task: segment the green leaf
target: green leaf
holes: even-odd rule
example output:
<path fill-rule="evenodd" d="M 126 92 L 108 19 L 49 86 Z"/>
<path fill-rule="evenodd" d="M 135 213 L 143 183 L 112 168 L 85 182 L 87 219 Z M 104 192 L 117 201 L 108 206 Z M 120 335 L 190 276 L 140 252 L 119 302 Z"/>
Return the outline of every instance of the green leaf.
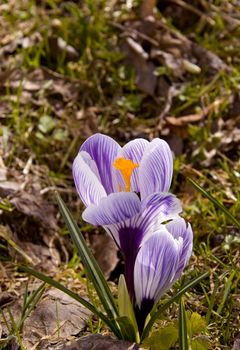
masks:
<path fill-rule="evenodd" d="M 190 318 L 190 325 L 191 335 L 193 336 L 205 331 L 206 329 L 206 322 L 204 318 L 199 314 L 197 312 L 193 312 Z"/>
<path fill-rule="evenodd" d="M 128 317 L 124 316 L 120 317 L 119 316 L 116 320 L 120 326 L 123 339 L 133 342 L 137 341 L 136 340 L 136 333 L 133 325 L 131 321 Z"/>
<path fill-rule="evenodd" d="M 59 194 L 57 194 L 57 199 L 60 210 L 61 213 L 67 226 L 72 239 L 78 250 L 80 256 L 82 260 L 84 266 L 91 281 L 92 282 L 100 300 L 109 318 L 114 320 L 119 316 L 115 301 L 110 289 L 97 262 L 94 257 L 90 250 L 87 246 L 83 236 L 72 216 Z M 118 327 L 117 323 L 115 327 Z"/>
<path fill-rule="evenodd" d="M 188 343 L 188 339 L 187 320 L 186 313 L 185 309 L 183 297 L 182 296 L 179 302 L 179 345 L 181 350 L 188 350 L 189 348 Z"/>
<path fill-rule="evenodd" d="M 46 134 L 50 132 L 54 129 L 56 125 L 56 122 L 51 116 L 45 115 L 41 117 L 39 121 L 38 128 L 43 134 Z"/>
<path fill-rule="evenodd" d="M 117 330 L 115 326 L 115 322 L 114 322 L 107 317 L 101 312 L 97 309 L 93 305 L 83 298 L 70 290 L 64 286 L 60 283 L 47 276 L 46 275 L 27 266 L 21 265 L 20 268 L 23 271 L 29 274 L 34 276 L 39 279 L 55 288 L 56 288 L 65 293 L 80 303 L 88 309 L 94 314 L 98 316 L 116 335 L 117 331 Z M 119 337 L 119 332 L 118 335 Z"/>
<path fill-rule="evenodd" d="M 209 275 L 209 272 L 206 272 L 192 280 L 181 288 L 180 289 L 176 294 L 156 310 L 157 311 L 154 310 L 149 321 L 146 325 L 142 334 L 141 340 L 143 341 L 148 335 L 152 327 L 156 320 L 160 318 L 162 314 L 170 305 L 176 301 L 186 292 L 204 279 Z"/>
<path fill-rule="evenodd" d="M 124 275 L 120 275 L 118 287 L 118 301 L 119 315 L 122 317 L 127 317 L 130 321 L 135 331 L 135 341 L 139 343 L 139 333 L 134 311 L 128 292 Z"/>
<path fill-rule="evenodd" d="M 56 130 L 55 128 L 53 135 L 53 139 L 57 141 L 65 141 L 67 138 L 69 134 L 68 131 L 61 128 L 57 128 Z"/>
<path fill-rule="evenodd" d="M 230 211 L 222 204 L 208 192 L 205 190 L 191 178 L 187 177 L 187 178 L 192 185 L 202 194 L 205 196 L 216 206 L 223 212 L 224 212 L 227 217 L 239 228 L 240 228 L 240 221 L 232 215 Z"/>
<path fill-rule="evenodd" d="M 162 328 L 157 331 L 153 332 L 151 336 L 145 339 L 143 343 L 140 345 L 144 348 L 149 348 L 152 350 L 160 350 L 158 349 L 164 350 L 168 350 L 175 345 L 176 342 L 178 338 L 178 330 L 176 326 L 177 325 L 171 324 L 163 328 Z"/>
<path fill-rule="evenodd" d="M 211 348 L 211 346 L 209 338 L 206 336 L 198 336 L 192 340 L 192 342 L 191 346 L 192 350 L 207 350 Z"/>

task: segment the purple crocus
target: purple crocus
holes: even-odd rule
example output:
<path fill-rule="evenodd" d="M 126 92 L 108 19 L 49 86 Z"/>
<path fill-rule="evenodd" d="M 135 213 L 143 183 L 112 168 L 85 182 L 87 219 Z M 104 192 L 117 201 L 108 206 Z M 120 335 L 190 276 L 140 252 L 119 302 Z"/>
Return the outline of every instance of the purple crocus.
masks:
<path fill-rule="evenodd" d="M 173 165 L 173 159 L 171 151 L 167 143 L 163 140 L 157 138 L 150 142 L 144 139 L 136 139 L 127 143 L 124 147 L 120 147 L 118 143 L 108 136 L 100 134 L 95 134 L 87 139 L 82 145 L 78 154 L 73 163 L 73 176 L 79 195 L 86 207 L 82 216 L 84 220 L 94 225 L 101 226 L 112 236 L 122 252 L 125 260 L 125 277 L 129 293 L 134 306 L 140 331 L 143 327 L 146 316 L 165 291 L 179 278 L 190 257 L 192 249 L 192 233 L 191 226 L 186 224 L 184 220 L 177 215 L 182 211 L 180 201 L 172 194 L 168 193 L 172 181 Z"/>

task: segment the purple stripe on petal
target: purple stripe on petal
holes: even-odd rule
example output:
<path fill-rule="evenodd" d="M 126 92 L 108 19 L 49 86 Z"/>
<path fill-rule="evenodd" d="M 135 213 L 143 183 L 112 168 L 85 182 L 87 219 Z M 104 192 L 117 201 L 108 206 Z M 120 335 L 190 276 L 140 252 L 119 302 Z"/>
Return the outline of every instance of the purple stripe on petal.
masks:
<path fill-rule="evenodd" d="M 140 164 L 142 158 L 145 150 L 149 143 L 147 140 L 139 138 L 140 139 L 136 139 L 129 142 L 123 147 L 122 152 L 123 150 L 123 155 L 126 159 L 130 159 L 135 163 Z M 139 168 L 135 168 L 133 172 L 131 179 L 131 191 L 140 192 L 139 183 Z"/>
<path fill-rule="evenodd" d="M 102 185 L 99 180 L 99 178 L 96 167 L 88 154 L 84 152 L 79 152 L 73 163 L 73 167 L 72 169 L 74 181 L 79 195 L 81 199 L 86 206 L 93 204 L 98 204 L 101 198 L 106 197 L 106 193 Z"/>
<path fill-rule="evenodd" d="M 169 146 L 164 140 L 160 139 L 154 139 L 146 148 L 144 153 L 142 159 L 139 169 L 139 182 L 141 197 L 143 199 L 149 195 L 155 192 L 167 192 L 169 189 L 171 184 L 173 171 L 173 160 L 172 153 Z"/>
<path fill-rule="evenodd" d="M 94 225 L 103 226 L 116 223 L 123 222 L 129 219 L 137 214 L 140 210 L 140 201 L 138 197 L 135 193 L 119 192 L 121 193 L 111 193 L 108 197 L 104 198 L 100 201 L 99 205 L 92 205 L 87 207 L 84 211 L 82 215 L 83 219 L 88 222 Z"/>
<path fill-rule="evenodd" d="M 175 195 L 168 193 L 154 193 L 141 202 L 141 223 L 139 225 L 144 233 L 144 237 L 141 238 L 145 241 L 153 232 L 159 229 L 160 226 L 163 222 L 177 218 L 179 213 L 181 213 L 182 209 L 181 203 L 179 199 Z"/>
<path fill-rule="evenodd" d="M 128 271 L 133 271 L 135 258 L 140 247 L 155 231 L 162 227 L 163 222 L 177 217 L 182 210 L 180 202 L 173 194 L 158 193 L 150 196 L 141 203 L 141 207 L 138 209 L 138 213 L 130 218 L 121 222 L 115 223 L 111 223 L 105 226 L 104 227 L 108 233 L 112 235 L 120 248 L 125 257 L 126 267 Z M 126 277 L 126 281 L 129 287 L 128 280 Z"/>
<path fill-rule="evenodd" d="M 153 234 L 142 246 L 139 251 L 135 262 L 134 273 L 134 285 L 136 301 L 139 308 L 143 308 L 143 300 L 153 300 L 155 304 L 164 293 L 173 283 L 179 259 L 179 252 L 181 249 L 182 241 L 181 239 L 177 240 L 165 229 L 161 229 Z"/>
<path fill-rule="evenodd" d="M 107 232 L 112 235 L 119 246 L 125 258 L 125 275 L 126 281 L 131 298 L 134 299 L 133 276 L 134 265 L 136 256 L 141 245 L 157 230 L 163 227 L 162 222 L 178 217 L 178 213 L 181 212 L 181 205 L 179 200 L 172 194 L 158 193 L 150 196 L 141 203 L 141 210 L 139 207 L 139 212 L 134 216 L 124 221 L 104 226 Z"/>
<path fill-rule="evenodd" d="M 114 185 L 114 170 L 113 165 L 114 161 L 121 153 L 121 148 L 116 141 L 114 141 L 111 137 L 101 134 L 95 134 L 87 139 L 82 145 L 80 149 L 82 151 L 86 151 L 96 163 L 101 181 L 101 182 L 105 189 L 107 194 L 113 193 L 116 189 L 116 185 Z"/>
<path fill-rule="evenodd" d="M 171 233 L 174 238 L 177 239 L 180 237 L 183 239 L 183 245 L 179 263 L 176 275 L 176 279 L 180 277 L 181 274 L 188 262 L 190 258 L 192 252 L 193 242 L 193 234 L 191 226 L 188 222 L 187 226 L 185 220 L 179 217 L 179 218 L 173 220 L 169 223 L 166 226 L 167 230 Z"/>

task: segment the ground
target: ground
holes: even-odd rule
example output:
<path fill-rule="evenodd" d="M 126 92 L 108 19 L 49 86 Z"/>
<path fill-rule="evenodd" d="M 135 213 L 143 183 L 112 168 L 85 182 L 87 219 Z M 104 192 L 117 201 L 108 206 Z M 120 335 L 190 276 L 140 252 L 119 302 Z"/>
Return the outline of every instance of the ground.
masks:
<path fill-rule="evenodd" d="M 121 144 L 137 137 L 151 138 L 160 137 L 168 142 L 175 156 L 174 178 L 171 189 L 183 202 L 184 216 L 192 225 L 194 233 L 194 252 L 182 279 L 174 287 L 174 291 L 184 282 L 208 270 L 211 275 L 187 293 L 184 304 L 190 318 L 194 312 L 206 326 L 191 337 L 206 337 L 210 349 L 238 349 L 237 344 L 240 333 L 239 247 L 240 239 L 238 228 L 240 171 L 239 162 L 240 126 L 240 51 L 240 4 L 238 0 L 206 1 L 159 0 L 156 4 L 145 1 L 106 1 L 10 0 L 0 3 L 0 116 L 1 120 L 0 133 L 0 303 L 2 319 L 0 325 L 0 348 L 40 348 L 43 340 L 57 340 L 74 334 L 79 336 L 94 333 L 108 333 L 107 329 L 93 317 L 82 325 L 68 325 L 60 335 L 52 324 L 43 325 L 34 339 L 29 336 L 29 318 L 17 329 L 27 284 L 27 294 L 39 287 L 40 283 L 22 272 L 19 267 L 23 261 L 60 281 L 69 288 L 95 299 L 91 284 L 85 278 L 83 268 L 57 209 L 55 189 L 61 194 L 77 221 L 87 241 L 92 248 L 113 290 L 122 268 L 122 260 L 113 243 L 102 231 L 84 223 L 81 218 L 82 205 L 73 183 L 71 172 L 72 162 L 82 142 L 93 133 L 101 132 L 113 137 Z M 174 305 L 164 315 L 155 328 L 163 328 L 177 320 L 178 305 Z M 40 290 L 39 298 L 35 303 L 50 302 L 51 291 Z M 189 177 L 216 199 L 216 204 L 193 185 Z M 38 315 L 29 314 L 38 323 Z M 52 305 L 54 315 L 57 306 L 55 301 Z M 226 212 L 218 204 L 224 204 Z M 45 299 L 40 298 L 42 291 Z"/>

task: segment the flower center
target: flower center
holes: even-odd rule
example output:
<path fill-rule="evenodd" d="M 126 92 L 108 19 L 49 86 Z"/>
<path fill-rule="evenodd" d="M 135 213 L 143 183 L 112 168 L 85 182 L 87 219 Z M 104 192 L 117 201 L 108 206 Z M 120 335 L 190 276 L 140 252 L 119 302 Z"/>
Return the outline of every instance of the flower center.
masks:
<path fill-rule="evenodd" d="M 125 182 L 126 188 L 126 192 L 130 192 L 130 181 L 132 174 L 133 170 L 138 167 L 139 167 L 139 165 L 135 163 L 133 163 L 133 161 L 129 159 L 125 159 L 124 157 L 118 157 L 120 158 L 116 158 L 113 164 L 114 167 L 118 170 L 119 170 Z M 120 189 L 121 191 L 121 187 L 120 185 Z"/>

